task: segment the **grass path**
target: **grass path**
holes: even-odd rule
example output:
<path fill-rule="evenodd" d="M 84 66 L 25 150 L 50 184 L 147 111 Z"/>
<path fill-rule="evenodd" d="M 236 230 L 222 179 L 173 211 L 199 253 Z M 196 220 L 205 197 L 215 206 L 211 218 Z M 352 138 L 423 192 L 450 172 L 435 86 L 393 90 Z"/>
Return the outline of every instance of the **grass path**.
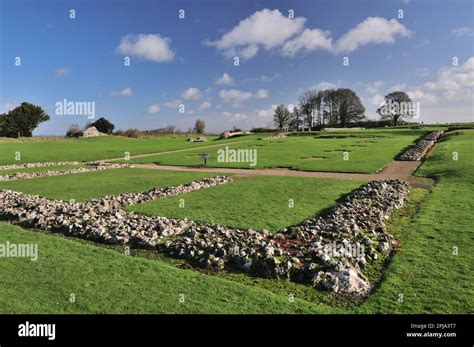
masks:
<path fill-rule="evenodd" d="M 248 169 L 226 168 L 195 167 L 162 165 L 150 164 L 135 164 L 131 167 L 146 169 L 162 170 L 166 171 L 203 172 L 203 171 L 210 172 L 230 173 L 241 176 L 274 176 L 297 177 L 329 178 L 345 180 L 362 180 L 369 181 L 376 180 L 399 179 L 407 181 L 414 187 L 422 187 L 424 188 L 431 187 L 434 183 L 432 179 L 413 176 L 413 174 L 422 163 L 419 161 L 393 161 L 379 172 L 371 174 L 334 172 L 300 171 L 287 169 Z"/>

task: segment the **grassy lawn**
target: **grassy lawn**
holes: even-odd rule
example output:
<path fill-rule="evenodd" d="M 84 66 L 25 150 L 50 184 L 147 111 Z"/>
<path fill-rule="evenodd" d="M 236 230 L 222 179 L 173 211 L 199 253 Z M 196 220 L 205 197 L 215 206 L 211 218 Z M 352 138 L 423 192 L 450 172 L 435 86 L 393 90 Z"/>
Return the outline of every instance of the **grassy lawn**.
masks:
<path fill-rule="evenodd" d="M 230 142 L 254 140 L 266 134 L 256 134 L 230 139 L 220 140 L 216 140 L 217 136 L 206 136 L 209 142 L 197 142 L 191 143 L 186 141 L 186 137 L 182 135 L 170 136 L 160 136 L 137 138 L 130 138 L 115 136 L 109 136 L 79 139 L 67 138 L 26 138 L 20 139 L 4 138 L 0 138 L 0 165 L 19 163 L 58 161 L 88 161 L 124 157 L 126 151 L 133 155 L 151 153 L 193 148 Z M 15 161 L 16 152 L 20 152 L 21 156 L 21 161 Z"/>
<path fill-rule="evenodd" d="M 129 192 L 140 192 L 148 190 L 152 188 L 161 188 L 190 182 L 194 180 L 218 175 L 218 173 L 161 171 L 129 168 L 122 169 L 113 169 L 101 171 L 57 176 L 45 177 L 23 180 L 0 182 L 0 189 L 9 189 L 29 194 L 34 194 L 53 199 L 84 201 L 93 198 L 97 198 L 109 195 L 114 195 Z"/>
<path fill-rule="evenodd" d="M 187 152 L 173 153 L 132 159 L 130 163 L 154 163 L 166 165 L 202 166 L 203 160 L 199 154 L 209 153 L 208 166 L 213 167 L 268 168 L 288 168 L 307 171 L 324 171 L 369 173 L 377 171 L 387 165 L 406 147 L 410 145 L 425 132 L 407 130 L 409 131 L 354 131 L 327 133 L 320 133 L 309 136 L 300 135 L 277 139 L 267 140 L 258 140 L 229 146 L 230 149 L 247 149 L 256 150 L 257 156 L 257 165 L 252 167 L 248 162 L 218 162 L 218 150 L 226 146 L 204 149 L 199 149 Z M 344 157 L 346 151 L 349 155 Z"/>
<path fill-rule="evenodd" d="M 474 313 L 474 241 L 473 236 L 474 214 L 474 201 L 473 197 L 474 187 L 474 131 L 470 130 L 456 136 L 450 136 L 438 143 L 418 172 L 418 174 L 436 178 L 437 184 L 426 198 L 419 212 L 409 225 L 396 236 L 402 239 L 402 247 L 391 263 L 386 272 L 386 278 L 377 292 L 356 311 L 365 313 L 380 312 L 405 313 Z M 453 160 L 453 151 L 458 152 L 458 160 Z M 398 302 L 399 294 L 403 294 L 403 303 Z M 453 247 L 457 247 L 458 255 L 453 254 Z"/>
<path fill-rule="evenodd" d="M 294 302 L 289 302 L 288 297 L 275 294 L 263 289 L 254 288 L 220 278 L 205 275 L 192 270 L 178 269 L 160 261 L 124 255 L 114 250 L 95 246 L 88 243 L 21 229 L 4 223 L 0 223 L 0 243 L 31 243 L 38 244 L 38 261 L 22 258 L 0 258 L 0 270 L 2 277 L 0 284 L 0 313 L 7 313 L 322 313 L 329 312 L 329 309 L 297 298 Z M 75 303 L 70 302 L 70 294 L 75 294 Z M 184 294 L 184 303 L 180 303 L 180 294 Z"/>
<path fill-rule="evenodd" d="M 240 179 L 232 183 L 186 194 L 152 201 L 130 207 L 130 211 L 151 215 L 157 215 L 175 218 L 186 218 L 194 220 L 217 223 L 240 228 L 252 228 L 256 230 L 266 229 L 275 232 L 285 227 L 296 223 L 332 205 L 343 195 L 357 188 L 366 182 L 344 180 L 297 177 L 281 177 L 259 176 L 245 179 Z M 184 199 L 184 207 L 180 208 L 180 199 Z M 290 200 L 294 202 L 290 208 Z"/>

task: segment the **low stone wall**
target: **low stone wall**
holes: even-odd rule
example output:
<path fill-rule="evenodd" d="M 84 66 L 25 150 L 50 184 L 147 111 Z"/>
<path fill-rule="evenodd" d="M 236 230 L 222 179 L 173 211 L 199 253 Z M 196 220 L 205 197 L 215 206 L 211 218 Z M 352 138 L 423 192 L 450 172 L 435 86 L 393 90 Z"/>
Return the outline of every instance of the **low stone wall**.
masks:
<path fill-rule="evenodd" d="M 11 174 L 4 175 L 0 175 L 0 181 L 8 181 L 24 179 L 30 179 L 40 177 L 58 176 L 61 175 L 73 174 L 113 169 L 129 167 L 129 165 L 127 164 L 107 163 L 103 162 L 90 162 L 84 164 L 90 167 L 84 167 L 71 169 L 59 170 L 51 170 L 40 172 L 19 172 Z M 75 165 L 80 164 L 75 162 L 64 162 L 59 165 Z M 44 163 L 52 165 L 44 165 L 46 167 L 50 166 L 54 166 L 53 164 L 59 164 L 57 163 Z M 43 167 L 40 165 L 38 166 L 27 166 L 30 167 Z"/>
<path fill-rule="evenodd" d="M 169 219 L 162 217 L 150 217 L 126 212 L 120 209 L 124 205 L 163 197 L 206 188 L 232 181 L 227 177 L 218 177 L 216 178 L 209 178 L 183 185 L 141 193 L 131 193 L 136 199 L 128 200 L 129 194 L 96 200 L 92 200 L 82 203 L 71 203 L 47 199 L 42 197 L 6 190 L 0 190 L 0 219 L 9 221 L 14 224 L 24 227 L 41 229 L 110 244 L 129 244 L 135 247 L 146 248 L 153 248 L 159 240 L 165 237 L 178 235 L 195 225 L 193 221 Z"/>
<path fill-rule="evenodd" d="M 219 225 L 160 217 L 150 217 L 122 211 L 123 206 L 231 182 L 228 177 L 216 177 L 194 182 L 189 184 L 141 193 L 129 193 L 81 203 L 66 203 L 6 190 L 0 191 L 0 219 L 28 228 L 36 228 L 111 244 L 126 244 L 133 247 L 155 249 L 167 255 L 184 259 L 196 266 L 214 270 L 235 270 L 266 278 L 285 278 L 296 282 L 310 284 L 316 288 L 354 295 L 366 295 L 372 285 L 363 275 L 363 268 L 380 257 L 386 258 L 396 243 L 392 236 L 385 232 L 385 223 L 393 211 L 402 206 L 409 189 L 408 184 L 397 180 L 370 182 L 351 193 L 322 216 L 314 216 L 273 236 L 267 231 L 242 230 Z M 355 255 L 337 248 L 341 245 L 353 245 L 362 249 L 362 253 Z"/>
<path fill-rule="evenodd" d="M 397 160 L 402 161 L 417 161 L 423 159 L 428 152 L 434 145 L 436 142 L 444 133 L 443 131 L 434 131 L 429 133 L 420 140 L 397 157 Z"/>
<path fill-rule="evenodd" d="M 79 165 L 81 163 L 77 162 L 39 162 L 35 163 L 31 163 L 17 164 L 6 165 L 0 166 L 0 170 L 12 170 L 28 168 L 46 167 L 55 166 L 75 165 Z"/>
<path fill-rule="evenodd" d="M 119 209 L 129 205 L 133 205 L 156 199 L 182 194 L 197 190 L 209 188 L 215 186 L 232 182 L 232 178 L 225 176 L 217 176 L 210 178 L 206 178 L 173 187 L 174 186 L 159 189 L 155 188 L 148 191 L 135 193 L 135 192 L 122 194 L 113 196 L 109 196 L 99 199 L 93 199 L 89 201 L 90 203 L 109 208 Z"/>
<path fill-rule="evenodd" d="M 362 274 L 362 270 L 367 263 L 373 262 L 381 256 L 385 258 L 394 247 L 393 237 L 385 231 L 385 222 L 393 211 L 402 206 L 409 189 L 408 184 L 397 180 L 374 181 L 358 189 L 352 193 L 323 216 L 316 216 L 273 236 L 265 231 L 261 233 L 250 230 L 231 229 L 220 225 L 198 224 L 184 234 L 185 237 L 158 245 L 159 250 L 171 256 L 187 259 L 191 264 L 217 270 L 228 268 L 267 278 L 285 278 L 302 283 L 311 283 L 315 288 L 359 295 L 365 295 L 372 285 Z M 363 250 L 362 254 L 357 257 L 339 252 L 339 245 L 353 245 Z"/>

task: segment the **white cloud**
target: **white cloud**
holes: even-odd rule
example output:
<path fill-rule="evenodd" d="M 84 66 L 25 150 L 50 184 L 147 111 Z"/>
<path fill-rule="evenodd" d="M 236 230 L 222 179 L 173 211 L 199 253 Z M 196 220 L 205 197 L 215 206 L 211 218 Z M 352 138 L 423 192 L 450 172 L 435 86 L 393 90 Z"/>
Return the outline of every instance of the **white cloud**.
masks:
<path fill-rule="evenodd" d="M 227 57 L 240 56 L 246 59 L 251 58 L 256 55 L 260 47 L 269 50 L 280 46 L 289 38 L 302 31 L 306 19 L 301 17 L 291 19 L 285 16 L 278 10 L 263 9 L 254 13 L 247 18 L 239 22 L 239 24 L 226 33 L 218 40 L 205 42 L 207 45 L 216 47 L 220 51 Z"/>
<path fill-rule="evenodd" d="M 216 86 L 217 85 L 224 86 L 228 86 L 232 85 L 234 81 L 232 77 L 229 74 L 225 73 L 215 81 Z"/>
<path fill-rule="evenodd" d="M 390 88 L 389 89 L 390 92 L 397 91 L 402 91 L 406 89 L 407 88 L 407 84 L 405 83 L 400 83 L 395 85 Z"/>
<path fill-rule="evenodd" d="M 302 33 L 295 38 L 287 41 L 283 44 L 282 49 L 282 54 L 286 56 L 294 56 L 298 53 L 308 53 L 314 51 L 318 49 L 332 50 L 332 38 L 328 36 L 331 34 L 318 29 L 305 29 Z"/>
<path fill-rule="evenodd" d="M 213 106 L 212 105 L 209 101 L 204 101 L 199 107 L 200 111 L 201 110 L 207 109 Z"/>
<path fill-rule="evenodd" d="M 243 91 L 234 89 L 226 90 L 224 89 L 219 92 L 219 97 L 225 102 L 230 102 L 234 104 L 235 105 L 237 105 L 251 98 L 252 94 L 248 92 Z"/>
<path fill-rule="evenodd" d="M 70 69 L 66 68 L 57 68 L 55 72 L 57 76 L 62 77 L 70 74 Z"/>
<path fill-rule="evenodd" d="M 140 34 L 138 35 L 127 35 L 122 38 L 120 43 L 117 48 L 117 52 L 127 55 L 135 56 L 147 60 L 157 62 L 167 62 L 173 60 L 175 53 L 171 50 L 170 45 L 171 40 L 168 38 L 164 38 L 157 34 Z"/>
<path fill-rule="evenodd" d="M 182 102 L 182 100 L 178 99 L 174 99 L 176 100 L 171 100 L 163 104 L 165 106 L 169 108 L 175 108 L 179 107 L 179 106 Z"/>
<path fill-rule="evenodd" d="M 268 108 L 266 109 L 262 109 L 257 112 L 258 116 L 264 118 L 269 118 L 274 116 L 275 110 L 277 106 L 275 103 Z"/>
<path fill-rule="evenodd" d="M 337 85 L 333 83 L 324 81 L 310 87 L 310 90 L 318 90 L 316 91 L 322 90 L 333 89 L 337 88 Z"/>
<path fill-rule="evenodd" d="M 394 43 L 397 36 L 410 36 L 410 31 L 395 19 L 390 20 L 380 17 L 369 17 L 345 34 L 333 45 L 330 32 L 315 28 L 311 29 L 303 27 L 307 18 L 301 17 L 291 19 L 285 16 L 278 10 L 265 9 L 254 13 L 226 33 L 219 39 L 215 41 L 206 40 L 204 44 L 215 48 L 227 57 L 238 56 L 245 59 L 253 58 L 262 48 L 268 51 L 279 50 L 282 55 L 290 57 L 311 52 L 318 49 L 322 49 L 336 53 L 348 53 L 354 51 L 361 46 L 369 44 Z"/>
<path fill-rule="evenodd" d="M 236 121 L 245 120 L 249 118 L 249 115 L 242 113 L 236 112 L 238 113 L 227 112 L 223 112 L 222 115 L 227 118 L 228 118 L 232 121 Z"/>
<path fill-rule="evenodd" d="M 150 114 L 154 114 L 159 112 L 160 110 L 160 106 L 156 104 L 153 104 L 149 106 L 147 112 Z"/>
<path fill-rule="evenodd" d="M 407 92 L 408 96 L 410 97 L 413 102 L 428 103 L 435 103 L 437 100 L 436 96 L 430 93 L 425 92 L 421 90 L 417 89 L 418 90 L 412 90 Z"/>
<path fill-rule="evenodd" d="M 270 82 L 274 80 L 279 78 L 280 76 L 280 74 L 279 73 L 275 73 L 275 74 L 271 76 L 263 75 L 258 78 L 259 81 L 262 82 Z"/>
<path fill-rule="evenodd" d="M 120 91 L 114 91 L 109 94 L 112 96 L 132 96 L 132 88 L 128 87 Z"/>
<path fill-rule="evenodd" d="M 458 66 L 448 67 L 442 68 L 438 73 L 437 80 L 433 82 L 429 82 L 425 84 L 426 89 L 432 92 L 442 92 L 447 99 L 470 99 L 472 96 L 472 89 L 474 86 L 474 56 L 468 59 L 465 63 Z"/>
<path fill-rule="evenodd" d="M 416 69 L 416 75 L 421 78 L 423 78 L 429 76 L 430 72 L 429 68 L 427 67 L 422 67 L 424 68 L 420 68 Z"/>
<path fill-rule="evenodd" d="M 269 95 L 269 91 L 265 89 L 259 89 L 255 94 L 255 98 L 259 99 L 263 99 L 268 97 Z"/>
<path fill-rule="evenodd" d="M 377 94 L 382 86 L 383 86 L 384 82 L 382 81 L 377 81 L 369 83 L 366 86 L 366 91 L 370 94 Z"/>
<path fill-rule="evenodd" d="M 370 98 L 366 99 L 373 105 L 377 106 L 377 107 L 381 106 L 384 102 L 384 96 L 381 94 L 374 94 L 376 95 L 372 95 Z"/>
<path fill-rule="evenodd" d="M 349 31 L 338 40 L 336 46 L 336 52 L 341 53 L 348 53 L 354 51 L 361 46 L 373 43 L 394 43 L 397 35 L 406 37 L 410 35 L 410 31 L 405 26 L 394 19 L 389 20 L 379 17 L 368 17 L 368 18 Z"/>
<path fill-rule="evenodd" d="M 196 88 L 193 87 L 186 90 L 182 93 L 182 97 L 187 100 L 196 100 L 201 98 L 202 96 L 202 92 L 197 88 Z"/>
<path fill-rule="evenodd" d="M 461 28 L 456 28 L 451 31 L 451 34 L 455 36 L 461 37 L 462 36 L 474 36 L 474 32 L 473 28 L 469 27 L 459 27 Z"/>

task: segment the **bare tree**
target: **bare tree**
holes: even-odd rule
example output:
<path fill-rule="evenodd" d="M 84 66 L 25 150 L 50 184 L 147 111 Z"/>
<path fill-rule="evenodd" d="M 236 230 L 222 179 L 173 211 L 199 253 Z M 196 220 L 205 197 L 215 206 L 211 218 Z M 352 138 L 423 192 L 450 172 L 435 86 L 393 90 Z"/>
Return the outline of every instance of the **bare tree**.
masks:
<path fill-rule="evenodd" d="M 288 108 L 283 105 L 280 105 L 276 107 L 274 117 L 274 123 L 280 130 L 287 126 L 291 120 L 290 113 L 288 109 Z"/>
<path fill-rule="evenodd" d="M 195 123 L 194 129 L 197 134 L 204 134 L 205 126 L 205 122 L 203 120 L 199 119 L 197 119 Z"/>

